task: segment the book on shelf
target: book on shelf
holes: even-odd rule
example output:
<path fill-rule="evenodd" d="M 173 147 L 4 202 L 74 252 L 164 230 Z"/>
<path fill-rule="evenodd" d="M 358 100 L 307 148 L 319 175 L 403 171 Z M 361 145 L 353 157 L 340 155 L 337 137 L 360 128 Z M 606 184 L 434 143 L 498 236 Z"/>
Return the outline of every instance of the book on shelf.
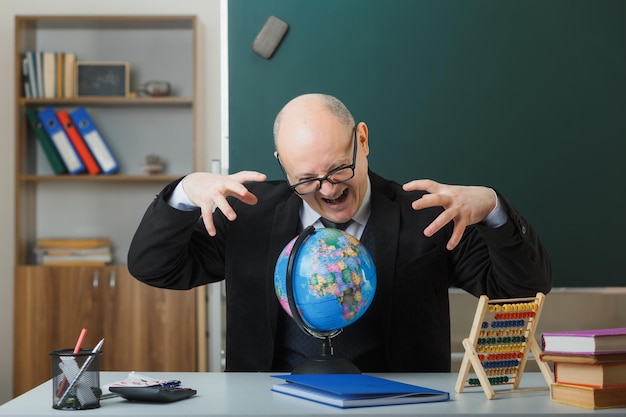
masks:
<path fill-rule="evenodd" d="M 603 388 L 621 386 L 626 386 L 626 362 L 622 362 L 599 364 L 586 364 L 562 362 L 554 362 L 554 368 L 555 382 L 574 385 L 584 385 L 599 388 Z"/>
<path fill-rule="evenodd" d="M 61 238 L 59 239 L 39 239 L 34 249 L 37 263 L 44 265 L 104 265 L 112 262 L 111 241 L 107 238 L 93 238 L 77 239 Z"/>
<path fill-rule="evenodd" d="M 541 340 L 543 352 L 558 353 L 576 353 L 583 354 L 606 353 L 615 353 L 626 352 L 626 328 L 608 328 L 604 329 L 585 330 L 575 331 L 547 332 L 542 334 Z"/>
<path fill-rule="evenodd" d="M 66 265 L 99 266 L 103 266 L 112 262 L 112 255 L 110 254 L 82 255 L 70 255 L 66 256 L 46 255 L 42 256 L 40 264 L 49 266 L 56 265 Z"/>
<path fill-rule="evenodd" d="M 35 133 L 42 148 L 49 162 L 52 169 L 55 174 L 62 174 L 68 172 L 63 161 L 58 153 L 54 144 L 46 131 L 43 127 L 41 122 L 35 109 L 29 108 L 25 112 L 28 123 L 31 128 Z"/>
<path fill-rule="evenodd" d="M 30 98 L 38 98 L 39 96 L 37 81 L 36 56 L 36 51 L 25 51 L 25 57 L 27 70 L 27 80 L 24 81 L 29 85 Z"/>
<path fill-rule="evenodd" d="M 74 97 L 75 81 L 75 73 L 76 53 L 70 52 L 64 52 L 63 63 L 64 68 L 63 75 L 63 94 L 64 98 L 69 98 Z"/>
<path fill-rule="evenodd" d="M 597 388 L 579 385 L 561 384 L 551 384 L 550 390 L 551 398 L 555 402 L 587 408 L 593 409 L 626 407 L 626 386 L 606 388 Z"/>
<path fill-rule="evenodd" d="M 38 111 L 38 115 L 44 129 L 53 142 L 67 169 L 70 174 L 76 174 L 84 172 L 85 167 L 82 161 L 58 119 L 55 110 L 51 107 Z"/>
<path fill-rule="evenodd" d="M 56 70 L 55 75 L 56 75 L 55 84 L 55 98 L 64 98 L 64 88 L 63 84 L 64 78 L 64 58 L 65 54 L 61 52 L 55 54 L 56 62 L 55 61 L 56 66 Z"/>
<path fill-rule="evenodd" d="M 89 173 L 93 175 L 100 173 L 100 168 L 94 157 L 88 147 L 83 138 L 75 126 L 67 111 L 63 109 L 57 112 L 57 117 L 61 125 L 81 159 Z"/>
<path fill-rule="evenodd" d="M 57 67 L 56 58 L 56 52 L 47 51 L 42 52 L 43 72 L 43 76 L 44 98 L 55 98 L 56 96 Z"/>
<path fill-rule="evenodd" d="M 36 97 L 40 98 L 44 98 L 43 73 L 43 53 L 40 51 L 34 51 L 36 76 L 37 88 L 37 95 Z"/>
<path fill-rule="evenodd" d="M 36 248 L 36 251 L 44 255 L 51 256 L 92 256 L 111 255 L 110 246 L 101 246 L 103 247 L 85 248 L 42 248 L 40 247 Z"/>
<path fill-rule="evenodd" d="M 111 243 L 110 239 L 105 237 L 95 237 L 91 238 L 41 238 L 37 239 L 36 248 L 55 249 L 90 249 L 102 247 L 110 247 Z"/>
<path fill-rule="evenodd" d="M 30 79 L 29 66 L 27 54 L 22 54 L 22 71 L 23 87 L 23 91 L 24 97 L 28 98 L 32 98 L 32 94 L 30 86 Z"/>
<path fill-rule="evenodd" d="M 288 382 L 273 384 L 272 391 L 341 408 L 348 408 L 432 402 L 446 401 L 450 398 L 447 392 L 363 374 L 293 374 L 289 375 L 274 375 L 273 377 L 283 379 Z"/>

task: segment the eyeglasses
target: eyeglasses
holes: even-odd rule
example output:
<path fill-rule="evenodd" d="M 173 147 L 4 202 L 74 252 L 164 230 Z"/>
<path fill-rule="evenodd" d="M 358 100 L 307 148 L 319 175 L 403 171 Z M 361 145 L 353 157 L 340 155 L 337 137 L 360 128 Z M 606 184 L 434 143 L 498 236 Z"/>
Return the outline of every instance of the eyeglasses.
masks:
<path fill-rule="evenodd" d="M 346 182 L 354 177 L 354 172 L 356 164 L 357 147 L 356 128 L 353 128 L 353 153 L 352 164 L 345 166 L 341 166 L 330 171 L 325 175 L 323 177 L 308 179 L 292 185 L 290 183 L 290 189 L 299 195 L 304 195 L 311 194 L 318 191 L 321 188 L 323 181 L 327 181 L 332 184 L 338 184 Z M 288 181 L 288 177 L 286 172 L 280 161 L 279 155 L 275 154 L 280 167 L 285 177 Z"/>

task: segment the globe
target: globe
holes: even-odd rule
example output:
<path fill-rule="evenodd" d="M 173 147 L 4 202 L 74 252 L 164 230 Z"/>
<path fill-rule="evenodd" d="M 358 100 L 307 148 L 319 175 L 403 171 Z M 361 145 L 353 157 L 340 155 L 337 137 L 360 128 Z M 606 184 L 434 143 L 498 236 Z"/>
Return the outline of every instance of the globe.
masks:
<path fill-rule="evenodd" d="M 332 228 L 324 228 L 316 229 L 309 227 L 300 235 L 291 240 L 284 248 L 279 256 L 275 267 L 274 282 L 275 292 L 282 307 L 290 316 L 294 318 L 289 301 L 287 283 L 291 271 L 293 302 L 298 314 L 309 333 L 320 338 L 330 335 L 356 322 L 366 311 L 372 303 L 376 289 L 376 270 L 370 253 L 355 237 L 343 231 Z M 295 243 L 300 239 L 299 246 Z"/>

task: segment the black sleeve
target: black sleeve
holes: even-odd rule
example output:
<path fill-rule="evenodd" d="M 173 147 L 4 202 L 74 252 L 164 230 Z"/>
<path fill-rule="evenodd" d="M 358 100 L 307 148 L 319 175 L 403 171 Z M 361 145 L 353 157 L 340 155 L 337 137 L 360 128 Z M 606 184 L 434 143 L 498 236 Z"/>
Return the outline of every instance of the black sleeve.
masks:
<path fill-rule="evenodd" d="M 200 210 L 182 211 L 171 207 L 166 201 L 182 178 L 165 187 L 155 198 L 146 211 L 132 239 L 127 258 L 129 271 L 135 278 L 147 284 L 157 287 L 173 289 L 187 289 L 223 279 L 224 271 L 222 232 L 213 238 L 208 235 L 201 219 Z"/>
<path fill-rule="evenodd" d="M 502 195 L 497 194 L 508 215 L 507 223 L 497 228 L 492 228 L 481 224 L 470 226 L 458 247 L 453 251 L 452 256 L 456 280 L 453 284 L 477 296 L 485 294 L 491 298 L 502 297 L 532 297 L 538 292 L 548 293 L 552 287 L 552 271 L 550 259 L 535 230 Z"/>

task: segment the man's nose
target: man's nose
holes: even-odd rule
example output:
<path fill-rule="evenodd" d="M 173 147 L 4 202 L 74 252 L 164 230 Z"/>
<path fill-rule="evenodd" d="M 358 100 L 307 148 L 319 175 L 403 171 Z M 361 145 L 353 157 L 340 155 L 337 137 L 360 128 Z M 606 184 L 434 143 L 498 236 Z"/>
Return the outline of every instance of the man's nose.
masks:
<path fill-rule="evenodd" d="M 320 189 L 319 191 L 324 195 L 331 196 L 334 191 L 334 187 L 338 184 L 333 184 L 331 183 L 326 179 L 322 180 L 321 181 Z"/>

